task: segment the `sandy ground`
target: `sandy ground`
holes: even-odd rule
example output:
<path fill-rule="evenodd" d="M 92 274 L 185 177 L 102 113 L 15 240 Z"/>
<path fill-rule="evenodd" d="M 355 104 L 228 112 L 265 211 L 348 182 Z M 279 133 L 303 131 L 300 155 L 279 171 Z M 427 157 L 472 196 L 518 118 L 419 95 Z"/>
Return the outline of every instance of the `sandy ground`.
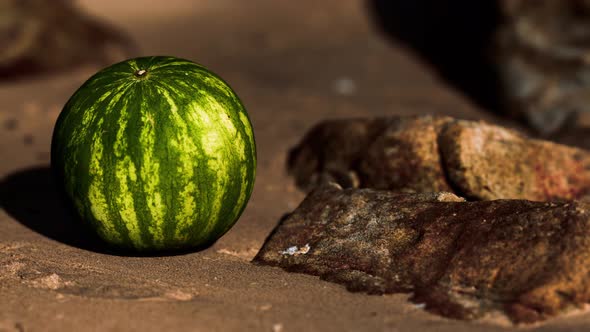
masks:
<path fill-rule="evenodd" d="M 501 331 L 515 329 L 501 320 L 464 322 L 445 319 L 428 313 L 406 300 L 408 295 L 374 296 L 350 293 L 343 288 L 311 276 L 288 273 L 276 268 L 254 266 L 249 262 L 282 215 L 294 209 L 304 196 L 295 189 L 284 168 L 286 153 L 312 124 L 326 118 L 372 115 L 432 113 L 474 118 L 490 118 L 446 86 L 402 49 L 379 35 L 373 27 L 363 2 L 328 0 L 319 1 L 233 0 L 102 1 L 86 0 L 80 4 L 94 15 L 101 17 L 126 31 L 138 44 L 144 55 L 166 54 L 188 58 L 205 65 L 225 78 L 242 98 L 252 118 L 259 150 L 258 176 L 254 193 L 246 211 L 233 229 L 213 246 L 201 252 L 164 257 L 124 257 L 88 250 L 59 229 L 64 217 L 48 177 L 49 150 L 52 127 L 61 107 L 73 92 L 96 68 L 88 67 L 65 73 L 0 85 L 0 174 L 6 190 L 13 190 L 18 203 L 0 209 L 0 331 L 136 330 L 151 331 L 172 330 L 217 331 L 421 331 Z M 527 329 L 538 331 L 578 331 L 590 328 L 589 314 L 558 318 Z"/>

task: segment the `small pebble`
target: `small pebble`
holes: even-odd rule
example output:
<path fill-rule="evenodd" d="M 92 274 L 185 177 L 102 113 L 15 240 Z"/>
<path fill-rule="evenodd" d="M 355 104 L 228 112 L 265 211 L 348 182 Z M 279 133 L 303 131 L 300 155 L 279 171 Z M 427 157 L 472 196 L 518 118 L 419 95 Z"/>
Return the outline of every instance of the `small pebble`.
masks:
<path fill-rule="evenodd" d="M 346 77 L 342 77 L 334 81 L 333 86 L 334 91 L 338 94 L 343 95 L 353 95 L 356 91 L 357 90 L 356 83 L 350 78 Z"/>
<path fill-rule="evenodd" d="M 272 326 L 272 331 L 275 332 L 282 332 L 283 330 L 283 324 L 277 323 Z"/>
<path fill-rule="evenodd" d="M 30 145 L 34 143 L 34 139 L 33 135 L 29 134 L 25 134 L 23 137 L 23 143 L 26 145 Z"/>
<path fill-rule="evenodd" d="M 11 118 L 4 121 L 4 128 L 7 130 L 11 131 L 17 129 L 18 125 L 18 120 L 13 118 Z"/>

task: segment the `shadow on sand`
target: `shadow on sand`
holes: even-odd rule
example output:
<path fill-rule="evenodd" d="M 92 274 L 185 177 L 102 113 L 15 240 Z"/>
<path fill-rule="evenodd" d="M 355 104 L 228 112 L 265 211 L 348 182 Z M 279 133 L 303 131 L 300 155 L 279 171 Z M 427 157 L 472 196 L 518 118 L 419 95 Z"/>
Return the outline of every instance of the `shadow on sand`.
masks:
<path fill-rule="evenodd" d="M 494 40 L 494 34 L 501 21 L 501 15 L 497 0 L 474 1 L 470 0 L 366 0 L 369 13 L 380 30 L 395 41 L 400 42 L 408 47 L 427 63 L 431 64 L 441 77 L 454 87 L 463 92 L 476 103 L 489 110 L 496 111 L 501 109 L 500 100 L 499 78 L 494 65 L 491 50 Z"/>
<path fill-rule="evenodd" d="M 179 250 L 153 253 L 149 252 L 141 253 L 110 247 L 95 235 L 76 214 L 65 198 L 55 181 L 53 173 L 49 167 L 37 167 L 16 172 L 0 180 L 0 208 L 2 208 L 16 220 L 30 229 L 52 239 L 77 248 L 95 252 L 120 256 L 168 256 L 185 254 L 205 249 L 211 245 L 187 250 Z"/>

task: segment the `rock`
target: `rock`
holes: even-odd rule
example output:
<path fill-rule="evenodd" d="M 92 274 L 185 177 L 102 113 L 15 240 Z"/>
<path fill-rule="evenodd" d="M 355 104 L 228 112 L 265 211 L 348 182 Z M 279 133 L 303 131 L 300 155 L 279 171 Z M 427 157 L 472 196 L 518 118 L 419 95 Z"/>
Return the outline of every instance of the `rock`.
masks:
<path fill-rule="evenodd" d="M 529 139 L 514 131 L 480 122 L 457 121 L 446 125 L 439 137 L 439 143 L 447 175 L 453 185 L 460 193 L 478 200 L 489 200 L 507 198 L 533 200 L 537 201 L 580 198 L 586 194 L 590 188 L 590 153 L 583 150 L 540 140 Z"/>
<path fill-rule="evenodd" d="M 438 152 L 437 135 L 443 125 L 453 119 L 448 117 L 424 116 L 426 117 L 395 117 L 387 118 L 330 120 L 323 122 L 312 128 L 299 145 L 291 150 L 288 163 L 288 170 L 295 178 L 298 186 L 308 191 L 321 184 L 335 182 L 346 188 L 351 187 L 370 187 L 382 189 L 393 189 L 401 191 L 414 192 L 441 191 L 450 190 L 443 173 Z"/>
<path fill-rule="evenodd" d="M 506 100 L 505 105 L 513 115 L 523 119 L 541 134 L 551 134 L 561 130 L 568 125 L 590 127 L 590 2 L 582 0 L 565 1 L 555 0 L 542 0 L 533 2 L 522 0 L 498 0 L 499 7 L 504 19 L 498 28 L 496 34 L 495 61 L 501 83 L 502 94 Z"/>
<path fill-rule="evenodd" d="M 443 191 L 452 191 L 451 187 L 447 181 L 441 162 L 437 140 L 438 134 L 447 123 L 451 122 L 453 118 L 445 117 L 422 116 L 421 117 L 392 118 L 388 120 L 389 124 L 375 139 L 362 150 L 362 157 L 358 163 L 358 170 L 360 181 L 364 187 L 383 189 L 391 189 L 410 192 Z"/>
<path fill-rule="evenodd" d="M 358 185 L 358 177 L 355 170 L 357 160 L 366 148 L 387 126 L 387 121 L 380 121 L 380 119 L 347 119 L 345 120 L 332 120 L 321 123 L 312 129 L 306 136 L 304 142 L 290 151 L 288 163 L 293 172 L 297 185 L 308 190 L 312 189 L 317 185 L 330 182 L 336 182 L 348 187 Z"/>
<path fill-rule="evenodd" d="M 512 200 L 468 202 L 450 193 L 404 194 L 368 189 L 342 189 L 332 185 L 319 188 L 311 192 L 298 208 L 280 222 L 253 261 L 259 264 L 278 266 L 290 271 L 318 275 L 323 279 L 343 284 L 350 290 L 374 294 L 414 292 L 413 301 L 425 304 L 427 310 L 449 317 L 464 319 L 476 319 L 498 311 L 505 312 L 513 322 L 534 322 L 554 316 L 574 308 L 580 308 L 590 300 L 590 204 L 576 201 L 553 203 Z M 292 247 L 298 248 L 299 254 L 289 254 Z"/>
<path fill-rule="evenodd" d="M 290 154 L 288 168 L 299 186 L 308 191 L 318 185 L 335 182 L 346 188 L 363 188 L 386 189 L 401 192 L 431 192 L 448 191 L 477 200 L 485 200 L 507 198 L 543 201 L 547 200 L 580 198 L 590 190 L 590 152 L 546 141 L 531 139 L 515 131 L 483 122 L 457 120 L 447 117 L 400 117 L 327 121 L 315 127 Z"/>
<path fill-rule="evenodd" d="M 134 43 L 120 31 L 89 17 L 76 7 L 72 0 L 6 0 L 1 3 L 0 12 L 2 16 L 2 21 L 0 25 L 0 44 L 4 45 L 0 51 L 0 77 L 6 79 L 26 75 L 43 73 L 66 69 L 85 64 L 97 64 L 102 66 L 128 58 L 131 54 L 136 52 Z"/>
<path fill-rule="evenodd" d="M 540 0 L 536 1 L 520 0 L 484 0 L 475 2 L 466 0 L 416 0 L 411 2 L 384 0 L 367 0 L 370 11 L 381 30 L 394 39 L 396 44 L 403 43 L 431 68 L 447 83 L 456 88 L 482 108 L 518 119 L 541 135 L 555 137 L 576 127 L 590 128 L 590 2 L 586 0 Z"/>

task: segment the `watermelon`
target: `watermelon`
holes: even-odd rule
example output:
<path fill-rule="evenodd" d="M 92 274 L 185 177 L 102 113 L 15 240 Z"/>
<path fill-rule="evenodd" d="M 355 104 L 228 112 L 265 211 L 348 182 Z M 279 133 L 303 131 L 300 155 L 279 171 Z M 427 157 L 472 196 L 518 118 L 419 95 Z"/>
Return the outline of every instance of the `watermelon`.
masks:
<path fill-rule="evenodd" d="M 253 189 L 256 166 L 256 145 L 249 116 L 237 95 L 220 77 L 198 64 L 176 57 L 154 56 L 133 59 L 118 63 L 100 71 L 86 81 L 71 97 L 58 117 L 52 138 L 51 163 L 68 199 L 83 221 L 108 243 L 114 246 L 139 251 L 156 251 L 194 248 L 206 246 L 214 242 L 231 228 L 244 210 Z"/>

